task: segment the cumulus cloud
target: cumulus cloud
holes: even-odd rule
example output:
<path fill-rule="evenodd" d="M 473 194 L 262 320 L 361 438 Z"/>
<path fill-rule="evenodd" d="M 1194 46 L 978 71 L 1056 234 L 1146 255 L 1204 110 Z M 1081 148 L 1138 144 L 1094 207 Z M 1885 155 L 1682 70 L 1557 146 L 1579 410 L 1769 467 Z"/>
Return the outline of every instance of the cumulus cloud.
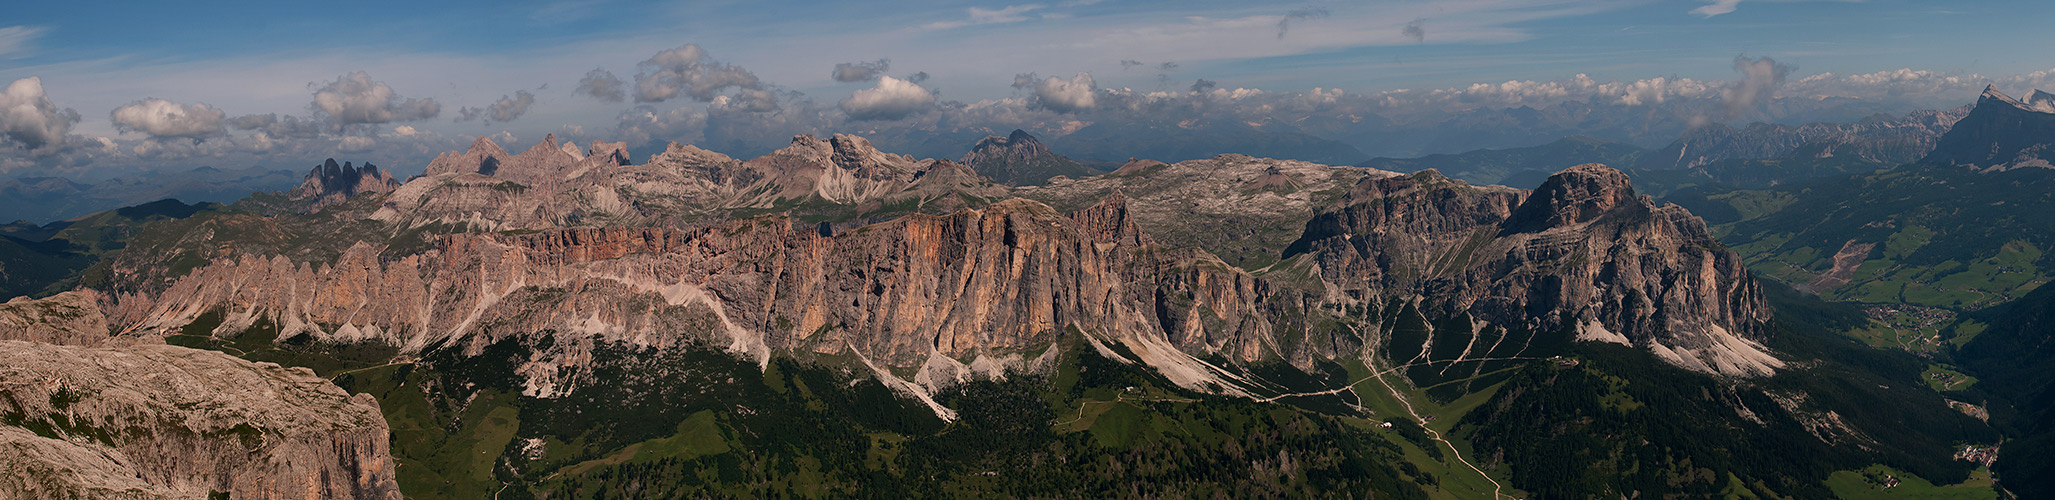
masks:
<path fill-rule="evenodd" d="M 634 98 L 638 102 L 654 103 L 674 98 L 682 94 L 702 102 L 709 102 L 729 88 L 761 89 L 764 85 L 754 74 L 742 68 L 712 60 L 704 50 L 695 44 L 689 44 L 678 48 L 662 51 L 639 64 L 645 70 L 635 76 Z"/>
<path fill-rule="evenodd" d="M 39 77 L 27 77 L 12 82 L 0 94 L 0 137 L 29 150 L 42 150 L 66 142 L 72 126 L 81 121 L 81 115 L 74 110 L 67 108 L 59 108 L 46 94 Z"/>
<path fill-rule="evenodd" d="M 906 80 L 918 84 L 930 79 L 930 75 L 923 71 L 921 72 L 917 72 L 909 76 Z"/>
<path fill-rule="evenodd" d="M 485 108 L 477 108 L 465 107 L 459 110 L 458 122 L 481 120 L 488 124 L 495 122 L 507 122 L 518 118 L 524 114 L 535 101 L 535 95 L 525 90 L 519 90 L 512 96 L 504 96 Z"/>
<path fill-rule="evenodd" d="M 340 125 L 373 124 L 434 118 L 440 113 L 441 105 L 432 98 L 414 99 L 401 96 L 385 83 L 376 81 L 366 72 L 358 71 L 339 77 L 336 81 L 327 83 L 314 93 L 313 108 L 328 115 Z"/>
<path fill-rule="evenodd" d="M 870 62 L 844 63 L 837 64 L 830 75 L 835 81 L 845 83 L 871 81 L 880 77 L 889 69 L 890 63 L 889 59 L 880 59 Z"/>
<path fill-rule="evenodd" d="M 1146 64 L 1140 61 L 1128 59 L 1130 60 L 1121 60 L 1119 64 L 1123 70 L 1131 69 L 1136 67 L 1145 66 Z"/>
<path fill-rule="evenodd" d="M 616 103 L 623 102 L 627 96 L 624 82 L 612 73 L 602 68 L 597 68 L 588 72 L 579 82 L 579 86 L 573 92 L 577 94 L 589 96 L 607 102 Z"/>
<path fill-rule="evenodd" d="M 1074 78 L 1066 80 L 1059 77 L 1040 78 L 1032 73 L 1016 75 L 1014 88 L 1029 91 L 1031 96 L 1030 107 L 1046 109 L 1060 113 L 1074 113 L 1094 108 L 1097 101 L 1097 88 L 1090 73 L 1079 72 Z"/>
<path fill-rule="evenodd" d="M 1326 17 L 1330 15 L 1329 11 L 1323 8 L 1308 8 L 1302 9 L 1291 10 L 1277 21 L 1277 39 L 1281 40 L 1285 38 L 1290 24 L 1294 21 L 1303 21 Z"/>
<path fill-rule="evenodd" d="M 1707 0 L 1705 5 L 1701 6 L 1690 11 L 1691 14 L 1705 18 L 1709 18 L 1733 12 L 1742 0 Z"/>
<path fill-rule="evenodd" d="M 1190 92 L 1197 93 L 1205 93 L 1210 91 L 1217 87 L 1217 83 L 1212 81 L 1201 78 L 1196 80 L 1194 84 L 1189 89 Z"/>
<path fill-rule="evenodd" d="M 1772 96 L 1777 87 L 1782 86 L 1790 73 L 1795 70 L 1795 66 L 1779 63 L 1768 57 L 1752 59 L 1738 55 L 1734 62 L 1734 68 L 1743 74 L 1742 78 L 1722 90 L 1722 97 L 1726 104 L 1729 117 L 1737 117 L 1753 109 Z"/>
<path fill-rule="evenodd" d="M 11 26 L 7 27 L 0 27 L 0 59 L 10 59 L 20 57 L 27 54 L 34 40 L 38 38 L 48 30 L 44 28 L 27 26 Z"/>
<path fill-rule="evenodd" d="M 936 100 L 932 92 L 910 81 L 882 76 L 875 87 L 856 91 L 852 96 L 839 102 L 839 106 L 852 120 L 897 120 L 930 107 Z"/>
<path fill-rule="evenodd" d="M 118 130 L 124 132 L 139 132 L 156 139 L 184 139 L 201 140 L 226 134 L 227 114 L 221 110 L 203 103 L 184 105 L 157 98 L 145 98 L 117 108 L 110 112 L 110 119 Z"/>

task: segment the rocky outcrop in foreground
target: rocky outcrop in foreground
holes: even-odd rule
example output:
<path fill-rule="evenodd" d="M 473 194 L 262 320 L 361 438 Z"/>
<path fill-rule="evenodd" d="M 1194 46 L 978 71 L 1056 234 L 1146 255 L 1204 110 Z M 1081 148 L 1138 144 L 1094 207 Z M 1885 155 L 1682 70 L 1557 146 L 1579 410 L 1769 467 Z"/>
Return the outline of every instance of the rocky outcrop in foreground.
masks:
<path fill-rule="evenodd" d="M 109 337 L 109 324 L 98 303 L 99 294 L 90 290 L 80 290 L 61 293 L 44 299 L 31 299 L 25 296 L 15 298 L 0 305 L 0 340 L 19 340 L 55 344 L 89 346 L 98 345 Z"/>
<path fill-rule="evenodd" d="M 205 498 L 222 492 L 235 499 L 400 499 L 388 446 L 388 431 L 375 401 L 368 395 L 351 395 L 304 369 L 249 362 L 215 352 L 160 345 L 113 348 L 86 348 L 0 340 L 0 498 Z"/>

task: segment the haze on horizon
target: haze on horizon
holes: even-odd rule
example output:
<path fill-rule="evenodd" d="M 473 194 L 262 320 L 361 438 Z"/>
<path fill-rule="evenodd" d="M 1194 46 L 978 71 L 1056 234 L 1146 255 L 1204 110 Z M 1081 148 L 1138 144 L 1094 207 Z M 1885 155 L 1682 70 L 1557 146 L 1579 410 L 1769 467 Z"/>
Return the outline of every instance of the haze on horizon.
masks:
<path fill-rule="evenodd" d="M 1852 118 L 1968 104 L 1986 84 L 2016 95 L 2055 84 L 2055 63 L 2026 48 L 2052 46 L 2039 23 L 2055 6 L 2023 1 L 1938 4 L 1905 0 L 1843 1 L 1700 0 L 1309 2 L 1280 3 L 1071 0 L 1033 3 L 927 2 L 855 5 L 829 2 L 741 3 L 552 2 L 366 3 L 344 10 L 239 1 L 107 9 L 53 1 L 13 7 L 0 32 L 0 177 L 118 175 L 139 170 L 258 166 L 296 170 L 326 157 L 365 159 L 411 174 L 437 154 L 486 136 L 516 150 L 552 134 L 571 141 L 624 140 L 641 152 L 675 140 L 746 157 L 781 145 L 793 134 L 859 133 L 916 154 L 969 146 L 963 138 L 1023 129 L 1053 139 L 1083 130 L 1144 140 L 1193 128 L 1304 135 L 1349 144 L 1366 154 L 1443 152 L 1433 146 L 1373 144 L 1374 124 L 1431 124 L 1471 111 L 1584 102 L 1691 125 Z"/>

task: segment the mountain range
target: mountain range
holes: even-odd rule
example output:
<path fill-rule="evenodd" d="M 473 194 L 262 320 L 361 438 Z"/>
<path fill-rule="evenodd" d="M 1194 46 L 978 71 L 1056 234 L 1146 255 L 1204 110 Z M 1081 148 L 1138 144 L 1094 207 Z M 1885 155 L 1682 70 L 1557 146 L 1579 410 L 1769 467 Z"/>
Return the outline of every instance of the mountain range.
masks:
<path fill-rule="evenodd" d="M 1709 496 L 1830 498 L 1875 469 L 1945 485 L 1990 482 L 1989 472 L 1955 457 L 1961 447 L 2044 439 L 2045 383 L 2007 353 L 2039 350 L 2051 230 L 2027 216 L 2048 203 L 2047 170 L 2018 161 L 2041 149 L 2003 131 L 2051 115 L 1988 92 L 1975 108 L 1845 124 L 1704 129 L 1657 152 L 1580 136 L 1544 146 L 1342 166 L 1233 153 L 1167 163 L 1134 158 L 1103 174 L 1054 153 L 1025 131 L 981 140 L 960 162 L 884 152 L 859 135 L 794 136 L 787 146 L 747 160 L 677 143 L 636 162 L 624 143 L 565 144 L 551 136 L 515 154 L 486 137 L 438 157 L 404 182 L 378 167 L 323 162 L 292 187 L 217 206 L 159 202 L 47 226 L 8 226 L 25 264 L 17 299 L 0 306 L 6 363 L 0 466 L 40 482 L 0 482 L 0 490 L 138 497 L 386 498 L 772 496 L 947 496 L 974 490 L 1018 496 L 1325 496 L 1360 492 L 1404 498 Z M 1962 351 L 1864 345 L 1895 324 L 1879 307 L 1948 309 L 1947 321 L 1924 325 Z M 2034 453 L 2005 454 L 1990 468 L 2036 493 Z M 1997 382 L 1969 391 L 1932 385 L 1954 365 Z M 1278 135 L 1277 146 L 1356 161 L 1343 149 Z M 1981 140 L 2004 152 L 2004 168 L 1966 162 Z M 1055 142 L 1086 159 L 1127 145 Z M 194 450 L 195 461 L 163 460 L 167 449 Z"/>

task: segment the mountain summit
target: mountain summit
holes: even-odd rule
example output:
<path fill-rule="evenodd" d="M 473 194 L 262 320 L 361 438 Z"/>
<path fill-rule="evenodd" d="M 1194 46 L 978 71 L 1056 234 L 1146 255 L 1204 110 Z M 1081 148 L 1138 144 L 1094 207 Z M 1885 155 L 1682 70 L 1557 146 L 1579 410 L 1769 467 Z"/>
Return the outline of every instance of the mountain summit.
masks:
<path fill-rule="evenodd" d="M 1041 185 L 1056 176 L 1080 177 L 1095 174 L 1093 170 L 1064 156 L 1052 152 L 1035 137 L 1023 130 L 1016 129 L 1006 137 L 989 136 L 979 141 L 960 161 L 980 174 L 1002 183 L 1012 185 Z"/>
<path fill-rule="evenodd" d="M 1928 163 L 1970 166 L 1988 170 L 2006 170 L 2023 167 L 2055 168 L 2050 162 L 2055 159 L 2055 96 L 2036 90 L 2024 101 L 2013 98 L 1988 85 L 1972 110 L 1937 141 L 1935 149 L 1922 160 Z"/>

